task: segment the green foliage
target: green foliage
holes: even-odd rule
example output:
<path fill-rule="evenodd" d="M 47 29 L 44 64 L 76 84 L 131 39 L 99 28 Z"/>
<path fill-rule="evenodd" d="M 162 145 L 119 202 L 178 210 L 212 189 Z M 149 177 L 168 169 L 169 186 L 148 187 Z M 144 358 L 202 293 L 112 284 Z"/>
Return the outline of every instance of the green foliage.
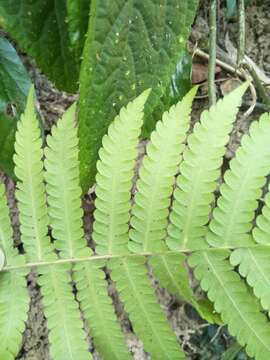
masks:
<path fill-rule="evenodd" d="M 94 183 L 99 149 L 103 135 L 106 133 L 109 125 L 120 109 L 146 89 L 150 87 L 154 89 L 148 100 L 145 112 L 146 116 L 143 131 L 144 136 L 151 132 L 157 119 L 172 104 L 178 101 L 190 89 L 191 57 L 186 51 L 186 41 L 197 10 L 198 0 L 171 0 L 164 3 L 157 0 L 146 2 L 139 0 L 63 0 L 59 1 L 51 0 L 2 0 L 0 4 L 0 25 L 17 44 L 19 48 L 25 52 L 35 60 L 38 66 L 59 89 L 71 92 L 76 92 L 80 83 L 79 122 L 81 181 L 84 193 Z M 0 136 L 0 147 L 12 154 L 12 142 L 14 131 L 2 146 Z M 6 163 L 10 161 L 10 155 L 2 155 L 1 161 Z M 6 124 L 5 135 L 12 130 Z"/>
<path fill-rule="evenodd" d="M 108 135 L 103 136 L 103 146 L 99 153 L 100 159 L 97 164 L 98 173 L 96 179 L 97 184 L 96 189 L 96 193 L 98 198 L 95 204 L 96 208 L 94 215 L 95 219 L 93 230 L 93 239 L 97 245 L 96 250 L 97 254 L 117 254 L 127 252 L 129 212 L 131 207 L 130 201 L 134 166 L 137 153 L 136 149 L 142 124 L 144 104 L 150 92 L 146 91 L 125 108 L 121 110 L 120 114 L 110 126 L 108 130 Z"/>
<path fill-rule="evenodd" d="M 176 181 L 177 188 L 174 192 L 174 199 L 170 216 L 170 224 L 168 228 L 168 234 L 167 243 L 170 249 L 175 250 L 199 249 L 207 246 L 204 238 L 207 230 L 206 224 L 208 223 L 211 204 L 214 199 L 214 192 L 217 187 L 217 180 L 220 175 L 220 170 L 223 157 L 225 153 L 225 146 L 228 141 L 228 137 L 231 131 L 242 96 L 248 85 L 244 84 L 222 100 L 221 100 L 208 111 L 203 111 L 200 123 L 196 123 L 193 132 L 188 138 L 188 145 L 184 151 L 183 156 L 183 160 L 180 166 L 180 173 Z"/>
<path fill-rule="evenodd" d="M 44 313 L 49 331 L 50 357 L 55 360 L 91 359 L 87 339 L 91 336 L 96 350 L 105 360 L 132 358 L 116 314 L 113 301 L 108 292 L 108 279 L 115 287 L 135 333 L 152 359 L 184 359 L 185 355 L 179 344 L 172 328 L 159 304 L 148 273 L 152 273 L 159 284 L 173 294 L 192 304 L 199 314 L 210 322 L 228 325 L 228 329 L 250 356 L 258 360 L 268 360 L 270 355 L 270 325 L 264 310 L 269 311 L 269 251 L 268 247 L 269 221 L 269 195 L 265 195 L 265 204 L 251 235 L 254 212 L 269 170 L 269 115 L 265 115 L 251 125 L 249 135 L 245 135 L 225 175 L 217 205 L 212 205 L 226 144 L 243 94 L 249 84 L 244 84 L 201 116 L 201 121 L 196 124 L 192 134 L 187 137 L 191 105 L 196 89 L 192 89 L 181 102 L 165 113 L 152 135 L 134 187 L 136 150 L 143 119 L 143 109 L 150 92 L 145 92 L 120 111 L 104 138 L 98 165 L 95 219 L 93 227 L 94 255 L 86 243 L 82 229 L 81 190 L 79 184 L 78 144 L 74 105 L 70 108 L 48 136 L 44 162 L 38 123 L 34 109 L 33 88 L 30 93 L 25 112 L 18 124 L 16 139 L 15 171 L 18 178 L 16 195 L 20 214 L 21 236 L 25 254 L 20 256 L 13 246 L 11 225 L 3 185 L 0 186 L 0 246 L 6 256 L 6 264 L 0 272 L 0 356 L 5 360 L 14 359 L 20 349 L 29 303 L 25 277 L 33 268 L 38 277 Z M 195 296 L 190 285 L 190 269 L 187 264 L 191 266 L 209 300 Z M 171 236 L 171 225 L 176 226 L 179 236 Z M 168 212 L 175 181 L 173 208 Z M 52 240 L 47 235 L 49 226 L 52 231 Z M 182 236 L 186 223 L 188 231 Z"/>
<path fill-rule="evenodd" d="M 6 360 L 13 359 L 19 351 L 22 338 L 22 334 L 25 328 L 25 322 L 27 318 L 27 314 L 30 300 L 26 289 L 27 283 L 25 277 L 27 273 L 27 269 L 22 269 L 12 272 L 0 272 L 0 336 L 1 340 L 0 351 L 0 358 Z M 19 265 L 23 263 L 23 256 L 18 255 L 17 251 L 13 246 L 12 231 L 9 214 L 9 211 L 4 193 L 5 191 L 3 184 L 0 184 L 0 246 L 5 255 L 5 260 L 7 265 Z"/>
<path fill-rule="evenodd" d="M 145 350 L 151 354 L 154 359 L 183 359 L 184 355 L 177 342 L 175 335 L 170 327 L 164 314 L 160 308 L 154 293 L 154 289 L 151 287 L 149 278 L 147 276 L 147 270 L 145 267 L 145 259 L 142 257 L 134 257 L 130 258 L 124 258 L 120 260 L 116 259 L 110 260 L 108 265 L 112 270 L 112 278 L 115 282 L 118 290 L 120 298 L 125 305 L 125 309 L 129 315 L 133 325 L 135 332 L 143 341 Z"/>
<path fill-rule="evenodd" d="M 61 257 L 66 258 L 70 258 L 90 255 L 90 249 L 86 248 L 86 240 L 84 239 L 82 219 L 83 212 L 81 206 L 81 189 L 79 185 L 79 173 L 77 129 L 74 122 L 75 114 L 75 104 L 68 109 L 64 115 L 52 129 L 52 134 L 47 137 L 47 146 L 44 151 L 46 159 L 45 164 L 46 174 L 45 172 L 47 198 L 49 209 L 50 224 L 52 228 L 52 235 L 56 240 L 54 244 L 56 249 L 60 252 Z"/>
<path fill-rule="evenodd" d="M 20 48 L 35 59 L 38 65 L 56 85 L 60 89 L 72 92 L 76 90 L 77 86 L 81 53 L 84 42 L 84 37 L 87 27 L 89 7 L 89 1 L 83 0 L 74 0 L 58 1 L 50 0 L 46 1 L 40 0 L 36 1 L 28 0 L 2 0 L 0 3 L 0 25 L 12 38 L 18 42 Z"/>
<path fill-rule="evenodd" d="M 100 355 L 105 359 L 118 360 L 127 360 L 131 358 L 124 340 L 124 337 L 119 324 L 117 320 L 112 300 L 107 294 L 107 282 L 105 279 L 105 274 L 102 269 L 105 265 L 105 261 L 88 262 L 88 264 L 77 264 L 75 268 L 74 279 L 78 292 L 77 296 L 80 303 L 80 306 L 87 324 L 91 330 L 95 346 Z"/>
<path fill-rule="evenodd" d="M 270 355 L 270 345 L 269 341 L 270 331 L 270 327 L 265 316 L 261 313 L 255 298 L 249 291 L 247 287 L 236 272 L 232 271 L 232 267 L 227 259 L 231 252 L 224 250 L 210 250 L 208 251 L 195 252 L 190 259 L 190 265 L 195 268 L 195 275 L 200 281 L 203 290 L 207 292 L 209 299 L 214 302 L 216 311 L 221 314 L 223 322 L 228 325 L 229 332 L 236 337 L 240 345 L 246 346 L 246 350 L 249 355 L 258 359 L 268 359 Z"/>
<path fill-rule="evenodd" d="M 43 308 L 44 306 L 44 314 L 47 320 L 47 324 L 49 331 L 50 354 L 53 359 L 63 359 L 63 354 L 67 360 L 75 359 L 82 360 L 90 359 L 91 357 L 88 351 L 88 345 L 85 338 L 85 334 L 83 330 L 84 325 L 80 315 L 79 306 L 74 297 L 71 281 L 71 265 L 69 264 L 59 266 L 54 266 L 52 265 L 38 269 L 40 275 L 38 283 L 41 289 Z"/>
<path fill-rule="evenodd" d="M 27 96 L 31 85 L 30 79 L 20 59 L 12 45 L 4 38 L 0 37 L 0 116 L 0 151 L 1 155 L 0 160 L 0 167 L 6 171 L 11 176 L 13 176 L 13 166 L 12 158 L 14 151 L 14 147 L 16 124 L 19 117 L 25 108 Z"/>
<path fill-rule="evenodd" d="M 139 174 L 139 179 L 137 183 L 137 192 L 134 199 L 134 205 L 132 208 L 132 216 L 130 221 L 132 228 L 129 233 L 130 240 L 129 249 L 134 252 L 158 252 L 164 250 L 166 247 L 164 239 L 166 235 L 167 219 L 169 212 L 170 199 L 173 191 L 173 184 L 181 159 L 180 155 L 183 150 L 187 132 L 189 128 L 191 107 L 197 89 L 195 88 L 188 93 L 183 101 L 172 107 L 169 112 L 164 113 L 162 121 L 157 122 L 156 130 L 152 132 L 150 141 L 146 150 L 147 154 L 144 158 Z"/>
<path fill-rule="evenodd" d="M 213 218 L 210 224 L 210 231 L 207 236 L 207 240 L 213 247 L 234 247 L 247 246 L 253 243 L 250 233 L 252 226 L 252 221 L 254 217 L 254 213 L 258 205 L 257 201 L 261 196 L 263 187 L 266 181 L 266 177 L 269 173 L 270 161 L 270 147 L 265 145 L 269 138 L 270 134 L 270 115 L 264 114 L 259 120 L 252 123 L 249 134 L 244 136 L 242 140 L 242 146 L 237 150 L 235 158 L 230 163 L 230 169 L 225 172 L 224 178 L 224 182 L 220 188 L 221 195 L 213 214 Z"/>
<path fill-rule="evenodd" d="M 102 0 L 91 1 L 91 13 L 87 36 L 84 49 L 80 77 L 79 128 L 81 182 L 84 193 L 94 181 L 96 170 L 96 163 L 102 137 L 107 131 L 108 126 L 121 107 L 125 105 L 147 88 L 153 88 L 145 109 L 144 135 L 149 133 L 154 127 L 156 116 L 160 117 L 161 113 L 165 110 L 160 99 L 166 92 L 171 82 L 171 77 L 179 60 L 179 55 L 185 47 L 190 28 L 194 18 L 198 2 L 197 0 L 171 0 L 164 3 L 157 0 L 146 2 L 139 0 Z"/>

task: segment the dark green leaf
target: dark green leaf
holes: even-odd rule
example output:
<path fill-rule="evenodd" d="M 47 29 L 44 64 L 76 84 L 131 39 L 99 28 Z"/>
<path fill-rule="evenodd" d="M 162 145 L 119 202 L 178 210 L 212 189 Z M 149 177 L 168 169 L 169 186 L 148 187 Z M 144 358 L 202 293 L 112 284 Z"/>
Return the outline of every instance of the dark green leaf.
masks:
<path fill-rule="evenodd" d="M 6 171 L 9 175 L 13 175 L 13 163 L 12 159 L 13 153 L 16 125 L 19 116 L 23 111 L 25 106 L 28 93 L 31 85 L 31 81 L 21 61 L 12 45 L 4 38 L 0 38 L 0 167 Z"/>
<path fill-rule="evenodd" d="M 146 106 L 146 119 L 144 129 L 144 135 L 148 134 L 153 129 L 156 119 L 166 107 L 161 103 L 160 99 L 167 90 L 181 52 L 186 47 L 186 41 L 195 15 L 198 0 L 154 0 L 150 1 L 132 0 L 97 0 L 91 2 L 91 16 L 83 56 L 82 68 L 80 76 L 79 131 L 80 143 L 81 179 L 84 190 L 94 182 L 96 160 L 102 137 L 105 133 L 109 124 L 122 106 L 138 95 L 145 89 L 151 87 L 153 90 Z"/>
<path fill-rule="evenodd" d="M 232 345 L 232 346 L 227 349 L 225 353 L 223 353 L 221 360 L 235 360 L 236 358 L 236 357 L 242 349 L 243 347 L 236 342 Z"/>
<path fill-rule="evenodd" d="M 187 92 L 191 89 L 192 85 L 191 79 L 192 65 L 192 57 L 190 53 L 186 50 L 185 50 L 180 53 L 179 59 L 177 63 L 175 71 L 172 76 L 170 84 L 165 94 L 162 98 L 162 103 L 167 107 L 169 107 L 174 104 L 181 100 Z"/>
<path fill-rule="evenodd" d="M 79 70 L 81 50 L 84 42 L 84 31 L 86 31 L 89 5 L 89 1 L 83 0 L 63 0 L 35 0 L 0 0 L 0 26 L 5 29 L 12 38 L 17 41 L 20 48 L 36 60 L 37 64 L 46 75 L 61 89 L 72 92 L 76 90 L 77 86 Z M 80 21 L 75 17 L 79 17 Z"/>

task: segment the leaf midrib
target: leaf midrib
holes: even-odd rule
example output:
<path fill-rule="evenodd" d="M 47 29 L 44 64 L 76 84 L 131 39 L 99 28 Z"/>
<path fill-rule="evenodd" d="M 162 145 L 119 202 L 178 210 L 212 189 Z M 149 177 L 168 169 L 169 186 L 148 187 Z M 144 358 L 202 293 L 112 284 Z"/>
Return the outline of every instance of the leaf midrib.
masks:
<path fill-rule="evenodd" d="M 164 256 L 172 254 L 190 254 L 194 252 L 215 252 L 219 251 L 230 250 L 253 248 L 257 249 L 264 248 L 268 247 L 270 251 L 270 245 L 263 245 L 256 244 L 252 245 L 239 247 L 223 247 L 204 249 L 198 249 L 172 250 L 174 251 L 169 250 L 161 252 L 145 252 L 137 253 L 115 254 L 99 255 L 84 257 L 79 257 L 60 259 L 50 261 L 32 262 L 25 263 L 18 265 L 5 265 L 0 272 L 5 272 L 12 271 L 20 269 L 40 267 L 46 267 L 52 265 L 61 265 L 71 263 L 79 263 L 91 261 L 107 260 L 120 258 L 143 257 L 147 257 Z M 18 255 L 18 259 L 21 255 Z"/>

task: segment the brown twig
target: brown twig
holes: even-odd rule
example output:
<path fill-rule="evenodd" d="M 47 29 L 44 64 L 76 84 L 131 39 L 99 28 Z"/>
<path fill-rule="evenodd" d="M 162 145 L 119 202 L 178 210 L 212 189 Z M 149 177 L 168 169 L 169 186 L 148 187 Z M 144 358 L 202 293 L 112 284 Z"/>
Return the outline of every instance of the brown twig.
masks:
<path fill-rule="evenodd" d="M 216 15 L 217 11 L 216 0 L 210 0 L 210 9 L 209 24 L 210 29 L 209 50 L 210 52 L 208 70 L 208 86 L 209 102 L 209 106 L 214 105 L 216 102 L 216 95 L 215 78 L 216 56 L 216 43 L 217 39 L 216 30 L 216 25 L 217 27 L 216 20 L 217 22 Z"/>

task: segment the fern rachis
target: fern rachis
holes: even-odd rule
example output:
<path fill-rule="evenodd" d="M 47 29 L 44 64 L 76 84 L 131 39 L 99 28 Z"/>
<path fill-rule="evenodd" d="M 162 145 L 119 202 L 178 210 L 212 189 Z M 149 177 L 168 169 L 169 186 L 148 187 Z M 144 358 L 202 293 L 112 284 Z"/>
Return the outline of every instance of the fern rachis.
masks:
<path fill-rule="evenodd" d="M 250 135 L 246 135 L 225 176 L 216 208 L 211 216 L 211 207 L 225 149 L 242 96 L 247 86 L 246 83 L 205 113 L 187 138 L 192 100 L 195 94 L 195 88 L 178 104 L 165 113 L 152 135 L 140 170 L 133 204 L 131 191 L 137 145 L 143 118 L 143 109 L 148 93 L 144 93 L 123 109 L 110 127 L 99 155 L 93 234 L 95 244 L 94 255 L 84 238 L 80 197 L 77 129 L 75 123 L 75 106 L 71 107 L 58 122 L 47 139 L 44 164 L 42 147 L 34 107 L 33 93 L 30 93 L 25 113 L 18 125 L 15 162 L 18 181 L 16 194 L 19 206 L 22 238 L 25 254 L 21 256 L 13 245 L 11 225 L 3 185 L 0 185 L 0 245 L 5 255 L 6 263 L 0 273 L 0 358 L 4 360 L 14 359 L 20 348 L 30 299 L 26 287 L 26 275 L 34 268 L 37 273 L 49 335 L 51 358 L 57 360 L 91 359 L 88 340 L 90 333 L 94 346 L 102 358 L 110 360 L 132 358 L 108 291 L 107 276 L 112 279 L 134 330 L 152 359 L 183 359 L 185 355 L 156 297 L 148 276 L 148 269 L 152 270 L 160 285 L 193 305 L 201 315 L 210 321 L 221 321 L 215 311 L 221 315 L 222 320 L 251 357 L 261 360 L 268 360 L 270 355 L 270 326 L 257 298 L 265 310 L 270 311 L 268 264 L 270 226 L 269 195 L 265 197 L 265 205 L 251 234 L 251 224 L 261 189 L 270 170 L 268 140 L 270 131 L 269 115 L 265 115 L 251 126 Z M 192 292 L 186 266 L 187 260 L 214 306 L 213 312 L 209 313 Z M 52 229 L 52 242 L 48 234 L 48 226 Z M 19 307 L 15 300 L 18 296 L 21 300 Z M 169 212 L 171 196 L 174 204 Z M 239 206 L 235 207 L 235 198 Z"/>

